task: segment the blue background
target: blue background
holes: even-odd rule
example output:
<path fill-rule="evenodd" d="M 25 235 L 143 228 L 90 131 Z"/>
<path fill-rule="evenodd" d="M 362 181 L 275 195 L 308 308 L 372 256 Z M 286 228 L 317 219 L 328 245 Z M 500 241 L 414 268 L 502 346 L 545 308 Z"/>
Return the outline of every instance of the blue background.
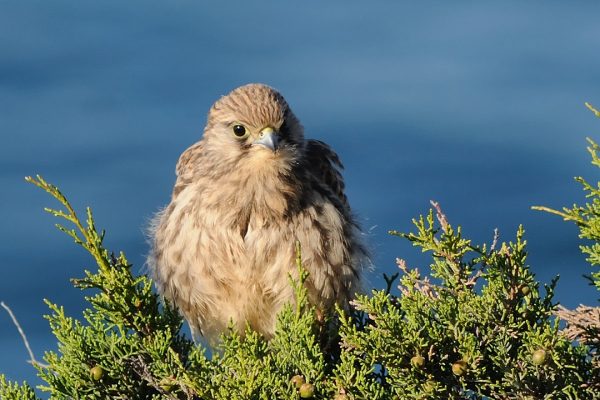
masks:
<path fill-rule="evenodd" d="M 303 6 L 274 1 L 204 3 L 196 1 L 0 1 L 0 270 L 0 298 L 11 306 L 23 326 L 38 358 L 57 345 L 42 315 L 48 312 L 43 297 L 65 306 L 69 314 L 80 316 L 84 294 L 70 286 L 68 278 L 81 276 L 84 267 L 94 268 L 90 256 L 53 228 L 54 219 L 40 209 L 56 205 L 47 195 L 22 180 L 24 176 L 39 173 L 60 187 L 82 213 L 86 204 L 94 208 L 98 226 L 107 230 L 107 245 L 115 251 L 123 250 L 141 272 L 147 248 L 143 231 L 151 215 L 169 200 L 177 158 L 185 148 L 200 138 L 208 108 L 217 98 L 243 83 L 263 82 L 280 89 L 302 121 L 308 137 L 324 140 L 334 147 L 346 165 L 347 194 L 368 233 L 377 270 L 370 276 L 371 286 L 382 287 L 381 272 L 394 272 L 396 255 L 407 259 L 410 266 L 424 266 L 426 259 L 406 241 L 386 235 L 387 229 L 411 230 L 411 218 L 428 211 L 430 198 L 440 202 L 451 223 L 463 225 L 465 234 L 478 242 L 491 242 L 495 226 L 504 241 L 512 240 L 519 223 L 525 224 L 530 253 L 529 263 L 543 283 L 560 273 L 557 300 L 571 308 L 580 303 L 595 304 L 598 295 L 581 276 L 590 270 L 578 248 L 577 229 L 553 216 L 529 210 L 531 205 L 542 204 L 558 207 L 585 200 L 573 177 L 582 174 L 594 183 L 599 178 L 585 150 L 585 136 L 600 138 L 600 121 L 582 105 L 585 100 L 600 106 L 600 2 L 411 2 L 305 1 Z M 0 368 L 10 379 L 37 382 L 18 333 L 6 313 L 0 310 Z"/>

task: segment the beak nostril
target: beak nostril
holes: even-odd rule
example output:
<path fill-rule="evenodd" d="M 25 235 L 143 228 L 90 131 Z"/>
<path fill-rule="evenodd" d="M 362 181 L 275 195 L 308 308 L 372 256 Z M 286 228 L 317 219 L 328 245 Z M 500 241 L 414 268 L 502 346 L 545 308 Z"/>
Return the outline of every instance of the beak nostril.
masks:
<path fill-rule="evenodd" d="M 259 132 L 256 139 L 252 144 L 261 145 L 270 149 L 274 151 L 277 149 L 278 139 L 276 132 L 271 128 L 267 127 Z"/>

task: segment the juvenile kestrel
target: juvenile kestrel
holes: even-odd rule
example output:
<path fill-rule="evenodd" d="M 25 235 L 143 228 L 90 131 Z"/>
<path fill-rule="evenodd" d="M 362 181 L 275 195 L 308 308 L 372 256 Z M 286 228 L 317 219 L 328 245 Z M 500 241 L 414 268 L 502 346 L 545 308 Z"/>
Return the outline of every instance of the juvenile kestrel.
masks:
<path fill-rule="evenodd" d="M 269 338 L 274 331 L 276 314 L 286 302 L 294 302 L 294 293 L 289 281 L 289 274 L 297 277 L 295 242 L 301 242 L 303 267 L 310 273 L 306 283 L 310 302 L 323 311 L 330 310 L 335 302 L 345 306 L 359 288 L 362 269 L 368 259 L 359 229 L 352 216 L 344 191 L 344 184 L 340 171 L 342 165 L 336 153 L 324 142 L 304 139 L 303 128 L 281 94 L 266 85 L 250 84 L 238 88 L 220 99 L 211 107 L 202 139 L 182 153 L 176 167 L 177 178 L 169 205 L 155 216 L 149 265 L 161 293 L 178 308 L 190 324 L 193 332 L 214 341 L 232 320 L 241 332 L 247 323 L 255 330 Z"/>

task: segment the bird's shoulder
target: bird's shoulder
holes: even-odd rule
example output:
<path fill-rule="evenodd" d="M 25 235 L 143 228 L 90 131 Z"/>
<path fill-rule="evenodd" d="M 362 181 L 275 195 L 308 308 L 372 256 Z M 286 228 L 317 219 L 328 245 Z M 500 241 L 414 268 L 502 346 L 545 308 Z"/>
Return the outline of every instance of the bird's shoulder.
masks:
<path fill-rule="evenodd" d="M 179 177 L 193 172 L 193 166 L 197 164 L 198 159 L 203 156 L 203 142 L 199 141 L 192 145 L 183 152 L 180 156 L 176 165 L 176 175 Z"/>
<path fill-rule="evenodd" d="M 331 191 L 345 208 L 350 208 L 345 193 L 345 184 L 341 172 L 344 167 L 337 153 L 327 144 L 319 140 L 309 139 L 306 143 L 305 154 L 307 167 L 315 178 L 323 185 Z"/>
<path fill-rule="evenodd" d="M 176 169 L 175 170 L 177 178 L 173 191 L 173 197 L 176 197 L 188 184 L 192 182 L 196 168 L 200 161 L 200 158 L 203 157 L 203 142 L 199 141 L 187 148 L 180 156 L 176 165 Z"/>

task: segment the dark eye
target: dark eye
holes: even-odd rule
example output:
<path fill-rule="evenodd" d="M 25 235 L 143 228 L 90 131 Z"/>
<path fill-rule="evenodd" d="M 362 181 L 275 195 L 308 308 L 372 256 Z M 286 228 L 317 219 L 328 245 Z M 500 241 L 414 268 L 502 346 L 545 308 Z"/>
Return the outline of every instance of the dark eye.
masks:
<path fill-rule="evenodd" d="M 242 137 L 246 135 L 246 128 L 242 125 L 241 125 L 238 124 L 233 126 L 233 133 L 238 137 Z"/>

